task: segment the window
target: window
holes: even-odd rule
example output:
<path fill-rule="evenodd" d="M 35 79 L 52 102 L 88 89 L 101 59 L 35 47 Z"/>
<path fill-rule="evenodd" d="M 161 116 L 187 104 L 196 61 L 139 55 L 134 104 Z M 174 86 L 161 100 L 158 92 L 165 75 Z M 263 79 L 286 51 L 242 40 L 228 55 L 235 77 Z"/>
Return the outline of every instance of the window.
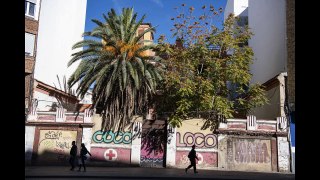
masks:
<path fill-rule="evenodd" d="M 25 1 L 25 15 L 33 17 L 35 16 L 35 12 L 36 0 L 27 0 L 29 1 Z"/>
<path fill-rule="evenodd" d="M 26 33 L 25 34 L 25 55 L 28 56 L 33 56 L 34 48 L 35 40 L 35 36 L 34 34 Z"/>

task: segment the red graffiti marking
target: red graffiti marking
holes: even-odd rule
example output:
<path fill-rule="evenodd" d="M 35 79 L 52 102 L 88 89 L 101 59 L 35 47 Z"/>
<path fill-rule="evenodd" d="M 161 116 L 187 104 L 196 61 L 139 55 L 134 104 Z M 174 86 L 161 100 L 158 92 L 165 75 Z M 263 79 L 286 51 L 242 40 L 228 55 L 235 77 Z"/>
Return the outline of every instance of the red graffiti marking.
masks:
<path fill-rule="evenodd" d="M 116 156 L 111 149 L 110 151 L 109 149 L 109 153 L 105 155 L 109 157 L 109 160 L 113 160 L 111 159 Z"/>
<path fill-rule="evenodd" d="M 240 141 L 236 141 L 238 142 L 235 142 L 235 161 L 239 163 L 269 163 L 270 161 L 270 157 L 266 143 L 256 143 Z"/>

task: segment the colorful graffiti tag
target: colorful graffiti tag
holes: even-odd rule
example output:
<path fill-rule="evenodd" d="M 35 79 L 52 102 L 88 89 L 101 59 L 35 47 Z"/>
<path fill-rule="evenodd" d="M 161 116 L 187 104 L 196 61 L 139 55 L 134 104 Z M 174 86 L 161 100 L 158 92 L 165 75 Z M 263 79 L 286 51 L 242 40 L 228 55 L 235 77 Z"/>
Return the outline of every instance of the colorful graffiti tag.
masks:
<path fill-rule="evenodd" d="M 177 139 L 176 143 L 177 147 L 191 147 L 192 145 L 196 145 L 196 147 L 201 148 L 213 148 L 217 147 L 217 136 L 214 134 L 209 134 L 205 135 L 201 133 L 195 133 L 187 132 L 183 135 L 182 139 L 179 132 L 177 132 Z"/>
<path fill-rule="evenodd" d="M 77 131 L 52 130 L 40 130 L 38 149 L 38 153 L 39 157 L 38 158 L 45 161 L 57 161 L 67 162 L 72 141 L 76 140 L 77 135 Z"/>
<path fill-rule="evenodd" d="M 130 144 L 131 142 L 132 137 L 132 133 L 130 132 L 123 132 L 103 131 L 99 131 L 101 130 L 97 131 L 93 134 L 92 138 L 95 143 L 107 143 L 122 144 Z"/>

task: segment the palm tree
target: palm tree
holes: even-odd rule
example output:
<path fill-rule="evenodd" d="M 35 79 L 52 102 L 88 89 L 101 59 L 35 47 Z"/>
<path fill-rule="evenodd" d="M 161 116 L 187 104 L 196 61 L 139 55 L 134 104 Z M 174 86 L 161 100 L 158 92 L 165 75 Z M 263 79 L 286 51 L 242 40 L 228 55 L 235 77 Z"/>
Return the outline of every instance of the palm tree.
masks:
<path fill-rule="evenodd" d="M 93 95 L 92 99 L 93 103 L 92 107 L 101 110 L 102 120 L 102 129 L 106 131 L 116 129 L 123 130 L 125 126 L 129 124 L 134 115 L 141 115 L 145 111 L 149 101 L 155 94 L 157 85 L 162 79 L 160 74 L 161 68 L 160 58 L 147 56 L 146 51 L 154 47 L 151 45 L 144 45 L 144 41 L 141 40 L 144 34 L 155 31 L 155 27 L 150 27 L 137 36 L 136 33 L 138 28 L 143 22 L 145 15 L 138 21 L 136 21 L 137 13 L 133 13 L 133 8 L 122 8 L 122 14 L 117 15 L 113 8 L 108 13 L 108 17 L 103 13 L 104 23 L 96 19 L 91 20 L 98 26 L 89 32 L 85 32 L 83 36 L 91 37 L 75 44 L 72 49 L 83 48 L 83 49 L 73 54 L 73 57 L 68 64 L 68 66 L 79 60 L 82 60 L 74 73 L 70 77 L 68 81 L 69 86 L 72 87 L 75 83 L 80 82 L 77 91 L 78 95 L 82 98 L 91 86 L 94 86 L 92 91 Z"/>

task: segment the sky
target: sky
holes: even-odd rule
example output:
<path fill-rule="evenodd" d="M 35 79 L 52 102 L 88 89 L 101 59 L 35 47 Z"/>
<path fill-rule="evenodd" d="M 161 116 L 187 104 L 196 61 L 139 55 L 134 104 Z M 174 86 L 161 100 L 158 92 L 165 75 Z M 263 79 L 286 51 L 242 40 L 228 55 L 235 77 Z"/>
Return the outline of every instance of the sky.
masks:
<path fill-rule="evenodd" d="M 172 43 L 175 41 L 170 30 L 173 26 L 174 22 L 169 19 L 178 15 L 177 11 L 173 8 L 180 6 L 184 3 L 187 7 L 194 6 L 196 15 L 198 11 L 205 4 L 208 8 L 211 4 L 217 9 L 221 7 L 224 9 L 226 4 L 226 0 L 87 0 L 87 7 L 86 16 L 85 31 L 91 31 L 97 25 L 90 20 L 93 19 L 97 19 L 104 22 L 102 14 L 106 14 L 112 8 L 116 9 L 117 15 L 121 13 L 122 8 L 129 8 L 134 7 L 134 12 L 138 12 L 138 19 L 140 19 L 145 13 L 146 17 L 143 23 L 150 23 L 154 26 L 157 26 L 154 36 L 155 44 L 158 37 L 162 34 L 164 34 L 169 42 Z M 218 21 L 219 25 L 223 19 L 223 13 Z M 219 26 L 217 23 L 217 27 L 219 28 Z"/>

